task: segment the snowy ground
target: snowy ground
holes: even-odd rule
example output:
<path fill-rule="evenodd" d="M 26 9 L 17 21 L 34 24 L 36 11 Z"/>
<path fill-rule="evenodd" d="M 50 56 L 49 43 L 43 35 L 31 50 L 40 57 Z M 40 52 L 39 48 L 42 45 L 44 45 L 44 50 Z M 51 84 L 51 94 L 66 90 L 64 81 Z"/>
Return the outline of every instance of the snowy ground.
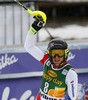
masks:
<path fill-rule="evenodd" d="M 62 27 L 54 28 L 48 28 L 48 30 L 52 36 L 56 38 L 57 36 L 57 38 L 61 38 L 66 40 L 70 40 L 81 39 L 88 39 L 88 26 L 81 26 L 74 24 L 70 24 L 72 25 L 67 25 Z M 41 29 L 43 30 L 40 30 L 39 35 L 39 41 L 45 41 L 48 40 L 46 39 L 50 37 L 48 33 L 47 33 L 45 29 Z"/>

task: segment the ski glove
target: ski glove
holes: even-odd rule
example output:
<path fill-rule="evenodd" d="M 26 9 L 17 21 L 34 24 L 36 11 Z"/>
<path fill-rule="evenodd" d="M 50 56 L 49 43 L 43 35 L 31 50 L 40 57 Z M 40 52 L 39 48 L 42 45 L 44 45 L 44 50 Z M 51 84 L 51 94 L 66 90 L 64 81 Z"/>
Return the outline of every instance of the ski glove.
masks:
<path fill-rule="evenodd" d="M 41 16 L 37 17 L 34 16 L 35 20 L 32 25 L 29 31 L 31 34 L 36 34 L 38 30 L 39 31 L 43 26 L 44 28 L 45 23 L 42 18 Z"/>

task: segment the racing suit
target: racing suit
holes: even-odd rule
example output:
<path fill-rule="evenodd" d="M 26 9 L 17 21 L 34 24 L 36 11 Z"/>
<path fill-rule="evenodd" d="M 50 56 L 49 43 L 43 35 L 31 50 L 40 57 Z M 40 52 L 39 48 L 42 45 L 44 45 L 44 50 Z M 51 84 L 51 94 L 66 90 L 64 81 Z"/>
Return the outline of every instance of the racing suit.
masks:
<path fill-rule="evenodd" d="M 36 98 L 36 100 L 65 100 L 65 94 L 67 90 L 68 92 L 68 94 L 71 99 L 72 100 L 76 100 L 77 92 L 78 81 L 77 74 L 70 64 L 66 61 L 65 60 L 65 64 L 64 64 L 59 67 L 56 66 L 51 64 L 50 60 L 49 59 L 48 54 L 42 51 L 37 47 L 35 45 L 35 39 L 36 35 L 29 34 L 31 33 L 29 32 L 28 32 L 25 42 L 24 47 L 29 54 L 30 54 L 44 65 L 44 67 L 42 81 L 41 85 L 40 90 Z"/>

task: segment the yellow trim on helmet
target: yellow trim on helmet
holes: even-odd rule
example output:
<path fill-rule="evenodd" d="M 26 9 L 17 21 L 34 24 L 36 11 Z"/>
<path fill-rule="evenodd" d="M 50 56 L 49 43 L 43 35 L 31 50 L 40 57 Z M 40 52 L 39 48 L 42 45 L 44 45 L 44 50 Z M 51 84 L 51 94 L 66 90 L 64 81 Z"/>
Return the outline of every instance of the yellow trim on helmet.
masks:
<path fill-rule="evenodd" d="M 65 51 L 65 59 L 67 56 L 67 54 L 69 51 L 68 47 Z"/>
<path fill-rule="evenodd" d="M 48 55 L 49 54 L 49 50 L 47 50 Z"/>

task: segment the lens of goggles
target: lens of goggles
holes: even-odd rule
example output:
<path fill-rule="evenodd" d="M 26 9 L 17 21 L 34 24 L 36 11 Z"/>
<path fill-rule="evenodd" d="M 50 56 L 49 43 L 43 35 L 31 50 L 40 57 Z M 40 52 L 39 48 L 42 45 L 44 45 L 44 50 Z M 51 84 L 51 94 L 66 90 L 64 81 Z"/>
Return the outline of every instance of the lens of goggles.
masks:
<path fill-rule="evenodd" d="M 50 49 L 49 54 L 51 57 L 55 57 L 57 54 L 59 57 L 63 57 L 65 55 L 65 51 L 63 50 L 51 50 Z"/>

